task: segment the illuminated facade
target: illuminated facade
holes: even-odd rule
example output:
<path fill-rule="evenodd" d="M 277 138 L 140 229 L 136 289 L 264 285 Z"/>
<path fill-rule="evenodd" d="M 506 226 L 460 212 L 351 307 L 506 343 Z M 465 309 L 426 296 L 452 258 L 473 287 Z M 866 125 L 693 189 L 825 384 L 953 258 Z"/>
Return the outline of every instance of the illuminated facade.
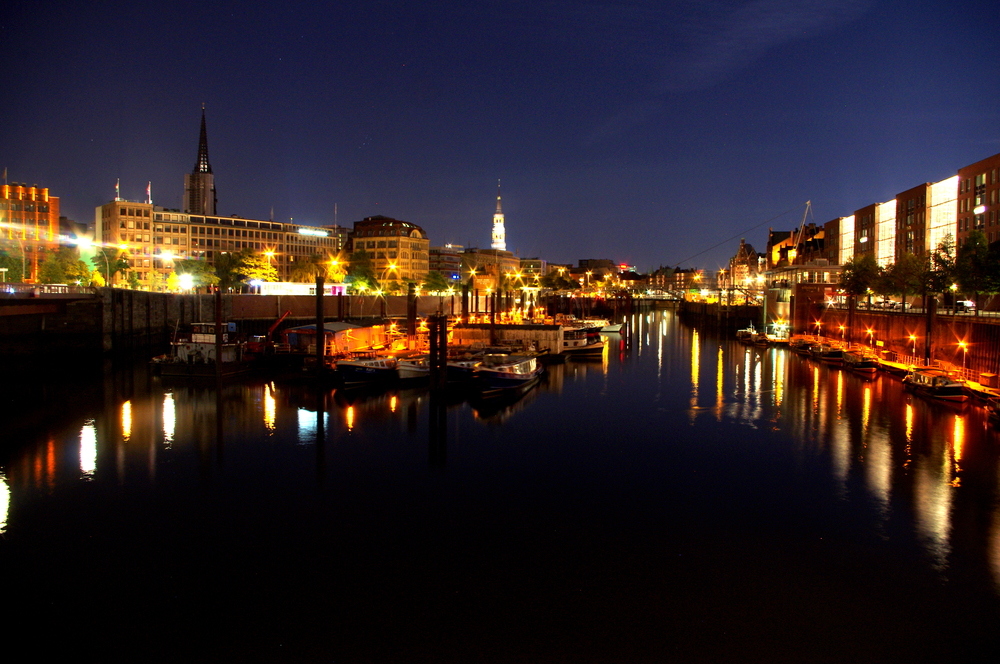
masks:
<path fill-rule="evenodd" d="M 354 223 L 349 242 L 352 252 L 364 251 L 371 256 L 376 278 L 382 281 L 422 280 L 429 270 L 430 243 L 422 228 L 412 223 L 383 216 L 373 216 Z"/>
<path fill-rule="evenodd" d="M 166 289 L 166 276 L 173 272 L 173 260 L 196 259 L 214 265 L 220 255 L 246 250 L 267 255 L 274 263 L 281 281 L 288 281 L 296 263 L 309 260 L 314 255 L 334 257 L 343 249 L 342 236 L 327 228 L 297 224 L 229 217 L 193 215 L 144 203 L 117 200 L 98 207 L 95 212 L 96 241 L 108 247 L 117 247 L 120 255 L 128 260 L 139 281 L 140 288 L 157 291 Z"/>
<path fill-rule="evenodd" d="M 980 230 L 986 235 L 988 243 L 1000 240 L 1000 153 L 958 170 L 957 177 L 958 186 L 957 197 L 957 220 L 956 239 L 959 246 L 963 245 L 971 230 Z"/>
<path fill-rule="evenodd" d="M 500 185 L 498 180 L 498 190 L 496 202 L 496 210 L 493 219 L 491 248 L 498 251 L 506 251 L 505 230 L 505 223 L 504 216 L 501 205 Z"/>
<path fill-rule="evenodd" d="M 58 197 L 50 196 L 48 188 L 44 188 L 16 183 L 0 187 L 0 250 L 6 250 L 10 256 L 20 255 L 22 259 L 22 281 L 37 283 L 40 264 L 44 259 L 45 252 L 59 249 L 59 219 L 60 209 Z M 5 275 L 0 280 L 7 281 Z"/>

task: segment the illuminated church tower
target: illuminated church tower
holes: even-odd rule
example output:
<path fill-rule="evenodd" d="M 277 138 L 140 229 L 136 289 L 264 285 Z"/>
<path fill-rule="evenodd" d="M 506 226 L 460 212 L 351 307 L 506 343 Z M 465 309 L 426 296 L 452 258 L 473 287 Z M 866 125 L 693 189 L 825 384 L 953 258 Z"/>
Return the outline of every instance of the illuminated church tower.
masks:
<path fill-rule="evenodd" d="M 491 247 L 495 250 L 506 251 L 504 217 L 501 205 L 500 184 L 498 179 L 498 189 L 496 209 L 493 219 L 492 240 Z"/>
<path fill-rule="evenodd" d="M 215 215 L 217 202 L 214 181 L 214 177 L 208 157 L 205 109 L 203 104 L 198 154 L 193 172 L 184 176 L 184 190 L 182 208 L 185 213 L 200 215 Z"/>

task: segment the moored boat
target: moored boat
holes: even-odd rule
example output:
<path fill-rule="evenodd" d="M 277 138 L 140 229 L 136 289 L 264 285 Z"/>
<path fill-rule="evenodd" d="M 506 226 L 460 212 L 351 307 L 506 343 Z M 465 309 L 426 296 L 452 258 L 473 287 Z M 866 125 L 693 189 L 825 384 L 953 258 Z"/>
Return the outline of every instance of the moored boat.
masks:
<path fill-rule="evenodd" d="M 920 394 L 937 399 L 956 402 L 963 402 L 969 398 L 962 381 L 956 379 L 953 372 L 937 367 L 912 367 L 903 380 L 905 386 Z"/>
<path fill-rule="evenodd" d="M 485 355 L 478 371 L 478 379 L 480 383 L 481 393 L 485 396 L 501 394 L 512 390 L 525 389 L 535 384 L 543 373 L 544 367 L 538 362 L 537 357 L 520 355 Z"/>
<path fill-rule="evenodd" d="M 864 349 L 852 349 L 843 352 L 843 363 L 846 368 L 857 373 L 870 376 L 874 376 L 877 372 L 879 368 L 878 358 Z"/>
<path fill-rule="evenodd" d="M 399 380 L 411 381 L 429 378 L 431 369 L 429 357 L 424 355 L 413 357 L 403 358 L 397 359 L 397 369 Z"/>
<path fill-rule="evenodd" d="M 572 356 L 602 354 L 605 344 L 605 340 L 601 335 L 601 327 L 562 327 L 562 345 L 561 352 Z"/>
<path fill-rule="evenodd" d="M 251 362 L 244 357 L 245 344 L 236 340 L 232 335 L 234 328 L 233 324 L 224 324 L 221 338 L 217 340 L 215 323 L 199 322 L 191 323 L 188 329 L 178 334 L 170 345 L 170 353 L 152 359 L 150 363 L 154 372 L 164 376 L 204 377 L 227 376 L 243 373 L 251 369 Z"/>
<path fill-rule="evenodd" d="M 828 364 L 842 364 L 844 360 L 844 351 L 842 347 L 828 344 L 818 344 L 811 347 L 810 351 L 813 358 Z"/>
<path fill-rule="evenodd" d="M 400 377 L 397 369 L 397 361 L 394 357 L 381 356 L 374 353 L 358 352 L 345 359 L 338 359 L 336 363 L 336 370 L 345 386 L 353 386 L 388 381 Z"/>

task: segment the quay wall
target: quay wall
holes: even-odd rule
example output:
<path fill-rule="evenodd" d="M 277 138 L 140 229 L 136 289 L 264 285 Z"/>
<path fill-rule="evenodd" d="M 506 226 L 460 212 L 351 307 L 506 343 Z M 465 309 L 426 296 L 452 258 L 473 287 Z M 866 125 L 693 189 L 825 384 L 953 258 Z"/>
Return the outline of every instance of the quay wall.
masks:
<path fill-rule="evenodd" d="M 147 358 L 165 351 L 177 327 L 186 323 L 215 320 L 216 294 L 166 294 L 115 288 L 87 288 L 51 297 L 45 291 L 37 298 L 26 293 L 0 300 L 0 341 L 7 356 L 42 356 L 57 359 L 74 356 L 85 357 Z M 225 294 L 221 298 L 221 320 L 235 322 L 242 334 L 262 334 L 287 311 L 288 315 L 281 324 L 281 328 L 315 321 L 316 303 L 314 296 L 296 296 Z M 348 320 L 362 324 L 382 318 L 406 318 L 408 296 L 372 296 L 328 296 L 323 298 L 323 317 L 328 320 Z M 533 303 L 548 310 L 587 311 L 597 314 L 647 310 L 656 305 L 651 301 L 552 297 L 542 297 Z M 421 296 L 416 298 L 416 316 L 423 317 L 439 312 L 454 315 L 462 314 L 462 294 L 451 296 Z M 469 298 L 469 312 L 489 312 L 489 297 Z M 505 306 L 513 303 L 513 296 L 505 298 Z"/>
<path fill-rule="evenodd" d="M 452 342 L 456 345 L 487 346 L 493 344 L 495 339 L 496 344 L 519 346 L 527 348 L 533 345 L 536 350 L 547 350 L 552 353 L 560 353 L 562 342 L 561 328 L 556 325 L 513 325 L 509 324 L 499 325 L 494 329 L 488 324 L 464 324 L 454 326 L 452 333 Z"/>

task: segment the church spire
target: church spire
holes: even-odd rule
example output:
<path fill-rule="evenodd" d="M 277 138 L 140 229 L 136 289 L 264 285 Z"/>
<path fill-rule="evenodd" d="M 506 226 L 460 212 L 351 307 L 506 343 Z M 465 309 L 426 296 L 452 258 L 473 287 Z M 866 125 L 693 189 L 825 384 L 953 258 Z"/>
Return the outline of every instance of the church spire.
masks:
<path fill-rule="evenodd" d="M 184 175 L 184 192 L 182 206 L 184 212 L 199 215 L 215 215 L 217 204 L 216 191 L 214 183 L 214 175 L 208 157 L 205 105 L 203 103 L 197 161 L 192 173 Z"/>
<path fill-rule="evenodd" d="M 498 187 L 496 211 L 493 217 L 492 239 L 491 246 L 494 250 L 506 251 L 504 214 L 502 213 L 500 190 L 500 182 L 498 178 Z"/>
<path fill-rule="evenodd" d="M 204 103 L 202 106 L 202 112 L 198 153 L 197 159 L 193 173 L 212 173 L 212 169 L 208 159 L 207 136 L 205 108 Z"/>

